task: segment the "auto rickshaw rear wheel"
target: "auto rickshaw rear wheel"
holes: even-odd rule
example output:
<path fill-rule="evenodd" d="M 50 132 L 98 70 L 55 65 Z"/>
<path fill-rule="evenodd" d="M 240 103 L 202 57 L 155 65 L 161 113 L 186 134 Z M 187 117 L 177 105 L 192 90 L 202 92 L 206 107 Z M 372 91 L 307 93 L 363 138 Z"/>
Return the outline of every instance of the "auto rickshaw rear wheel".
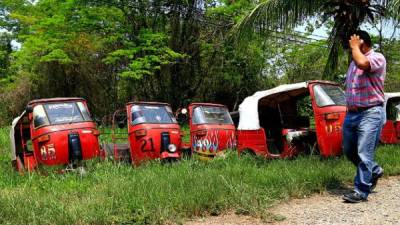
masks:
<path fill-rule="evenodd" d="M 24 173 L 25 171 L 24 164 L 23 164 L 21 159 L 18 155 L 15 160 L 12 160 L 12 165 L 16 171 L 21 172 L 19 173 Z"/>
<path fill-rule="evenodd" d="M 253 150 L 251 149 L 245 149 L 241 151 L 239 155 L 241 157 L 255 157 L 257 156 Z"/>

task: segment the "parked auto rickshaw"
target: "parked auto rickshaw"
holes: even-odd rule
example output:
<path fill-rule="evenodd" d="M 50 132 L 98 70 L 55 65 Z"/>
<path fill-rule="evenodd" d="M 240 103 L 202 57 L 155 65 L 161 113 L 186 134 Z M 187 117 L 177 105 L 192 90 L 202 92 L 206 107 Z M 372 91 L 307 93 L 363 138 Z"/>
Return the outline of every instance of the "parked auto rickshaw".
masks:
<path fill-rule="evenodd" d="M 120 110 L 115 112 L 113 118 L 113 143 L 104 146 L 108 153 L 112 154 L 115 160 L 123 160 L 131 162 L 134 165 L 138 165 L 142 162 L 148 160 L 160 159 L 164 161 L 171 161 L 179 159 L 181 156 L 180 152 L 181 138 L 181 134 L 180 127 L 175 118 L 169 105 L 165 103 L 151 102 L 129 102 L 123 111 Z M 124 139 L 129 143 L 118 143 L 118 139 L 122 139 L 115 130 L 118 122 L 119 127 L 123 127 L 123 121 L 118 121 L 117 116 L 118 118 L 121 112 L 125 113 L 125 117 L 127 126 L 127 135 Z"/>
<path fill-rule="evenodd" d="M 382 130 L 381 137 L 380 139 L 382 143 L 387 144 L 399 144 L 400 142 L 400 92 L 396 93 L 385 93 L 386 100 L 385 104 L 386 114 L 387 120 Z"/>
<path fill-rule="evenodd" d="M 191 103 L 186 110 L 182 108 L 183 114 L 189 113 L 190 141 L 191 150 L 202 159 L 206 160 L 212 158 L 228 149 L 232 149 L 236 148 L 236 140 L 235 127 L 228 110 L 226 106 L 218 104 L 204 103 Z"/>
<path fill-rule="evenodd" d="M 258 92 L 244 100 L 239 107 L 239 122 L 237 134 L 238 138 L 238 150 L 239 154 L 246 152 L 263 156 L 267 158 L 277 158 L 292 157 L 302 152 L 308 153 L 319 152 L 324 157 L 341 155 L 342 149 L 342 126 L 346 112 L 346 103 L 344 93 L 337 83 L 325 81 L 310 81 L 294 84 L 283 85 L 264 91 Z"/>
<path fill-rule="evenodd" d="M 42 99 L 29 102 L 24 112 L 18 117 L 13 120 L 10 133 L 12 154 L 12 163 L 16 170 L 21 171 L 27 170 L 31 171 L 40 165 L 54 166 L 57 165 L 68 165 L 70 169 L 80 164 L 81 161 L 91 159 L 99 156 L 99 144 L 98 139 L 99 133 L 94 122 L 92 120 L 86 104 L 85 100 L 81 98 L 54 98 L 50 99 Z"/>

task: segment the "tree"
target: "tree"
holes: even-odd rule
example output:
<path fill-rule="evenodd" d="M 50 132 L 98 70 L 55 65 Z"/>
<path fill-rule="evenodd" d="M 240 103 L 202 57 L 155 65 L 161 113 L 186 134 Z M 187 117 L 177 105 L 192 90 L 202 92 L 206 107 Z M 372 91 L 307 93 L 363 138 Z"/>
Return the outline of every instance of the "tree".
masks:
<path fill-rule="evenodd" d="M 22 45 L 21 49 L 14 53 L 12 65 L 15 70 L 13 75 L 20 79 L 2 90 L 9 92 L 17 90 L 26 90 L 25 95 L 31 98 L 46 98 L 60 96 L 81 96 L 87 99 L 92 113 L 100 117 L 110 113 L 132 100 L 155 101 L 170 102 L 174 108 L 185 106 L 191 101 L 211 101 L 220 102 L 232 106 L 259 87 L 265 87 L 266 80 L 262 76 L 264 49 L 258 47 L 262 40 L 251 41 L 252 47 L 243 51 L 232 47 L 226 40 L 229 30 L 242 15 L 243 10 L 252 6 L 248 0 L 234 1 L 212 1 L 195 0 L 185 1 L 167 0 L 157 1 L 135 0 L 40 0 L 33 4 L 27 0 L 19 0 L 20 5 L 8 0 L 0 3 L 15 37 Z M 20 110 L 12 108 L 12 115 Z M 24 83 L 30 87 L 18 88 Z"/>
<path fill-rule="evenodd" d="M 9 75 L 9 70 L 11 58 L 12 49 L 11 40 L 12 42 L 11 35 L 7 33 L 0 33 L 0 80 L 3 79 Z"/>
<path fill-rule="evenodd" d="M 325 73 L 326 77 L 331 76 L 333 71 L 338 67 L 338 57 L 342 50 L 348 48 L 348 37 L 357 30 L 364 21 L 368 19 L 372 21 L 376 15 L 384 14 L 385 6 L 392 1 L 388 0 L 298 0 L 267 0 L 258 4 L 235 28 L 235 32 L 242 38 L 254 32 L 268 32 L 271 30 L 293 28 L 303 22 L 305 19 L 322 14 L 321 17 L 324 23 L 331 19 L 333 23 L 328 42 L 330 49 L 328 60 L 325 69 Z M 392 4 L 399 5 L 398 0 L 397 3 Z"/>

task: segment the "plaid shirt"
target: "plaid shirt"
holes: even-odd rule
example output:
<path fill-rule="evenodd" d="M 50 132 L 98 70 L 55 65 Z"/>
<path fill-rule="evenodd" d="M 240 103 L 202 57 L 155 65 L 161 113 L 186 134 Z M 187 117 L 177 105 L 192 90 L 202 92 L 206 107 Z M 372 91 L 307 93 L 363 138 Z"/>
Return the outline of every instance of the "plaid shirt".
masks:
<path fill-rule="evenodd" d="M 373 50 L 368 51 L 365 55 L 368 59 L 370 63 L 370 71 L 365 71 L 356 67 L 355 61 L 352 61 L 349 67 L 346 77 L 346 99 L 348 107 L 369 107 L 377 105 L 384 103 L 385 99 L 384 94 L 384 82 L 386 74 L 386 62 L 385 58 L 382 54 L 378 53 Z"/>

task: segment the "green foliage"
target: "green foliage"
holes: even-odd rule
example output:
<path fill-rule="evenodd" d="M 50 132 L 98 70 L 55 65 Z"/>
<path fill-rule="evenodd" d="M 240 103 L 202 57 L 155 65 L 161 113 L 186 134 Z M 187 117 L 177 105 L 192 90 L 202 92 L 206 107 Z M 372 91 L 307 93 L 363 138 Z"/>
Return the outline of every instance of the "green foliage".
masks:
<path fill-rule="evenodd" d="M 392 92 L 399 92 L 400 88 L 400 53 L 398 50 L 400 47 L 400 40 L 394 40 L 394 41 L 386 43 L 384 46 L 384 52 L 383 52 L 386 58 L 388 67 L 387 69 L 386 84 L 385 82 L 386 87 L 385 91 Z"/>
<path fill-rule="evenodd" d="M 128 67 L 120 72 L 122 78 L 127 78 L 140 79 L 147 75 L 147 76 L 152 75 L 161 70 L 161 66 L 172 65 L 178 60 L 183 60 L 185 56 L 184 54 L 177 53 L 167 46 L 167 44 L 169 37 L 163 33 L 154 33 L 148 30 L 141 30 L 137 38 L 138 40 L 136 46 L 135 44 L 129 49 L 119 49 L 109 54 L 109 56 L 104 59 L 104 62 L 108 64 L 116 64 L 122 61 L 128 61 Z"/>
<path fill-rule="evenodd" d="M 296 45 L 288 45 L 286 48 L 283 59 L 285 63 L 285 77 L 288 83 L 292 83 L 299 82 L 307 80 L 321 80 L 326 79 L 326 75 L 324 74 L 324 70 L 326 63 L 328 59 L 329 51 L 324 45 L 324 41 L 316 41 L 311 44 L 302 46 Z M 333 78 L 331 79 L 336 81 L 340 81 L 340 77 L 337 75 L 342 75 L 346 73 L 347 69 L 348 61 L 348 55 L 341 55 L 338 60 L 340 61 L 339 66 L 334 73 L 328 76 Z"/>
<path fill-rule="evenodd" d="M 54 50 L 53 50 L 48 54 L 40 58 L 40 61 L 43 62 L 53 62 L 55 61 L 60 63 L 61 64 L 67 64 L 72 63 L 72 61 L 64 51 L 60 49 L 56 49 Z"/>
<path fill-rule="evenodd" d="M 1 80 L 7 77 L 8 76 L 10 71 L 9 70 L 10 68 L 12 48 L 11 43 L 12 38 L 10 34 L 0 32 L 0 87 L 1 85 Z"/>

